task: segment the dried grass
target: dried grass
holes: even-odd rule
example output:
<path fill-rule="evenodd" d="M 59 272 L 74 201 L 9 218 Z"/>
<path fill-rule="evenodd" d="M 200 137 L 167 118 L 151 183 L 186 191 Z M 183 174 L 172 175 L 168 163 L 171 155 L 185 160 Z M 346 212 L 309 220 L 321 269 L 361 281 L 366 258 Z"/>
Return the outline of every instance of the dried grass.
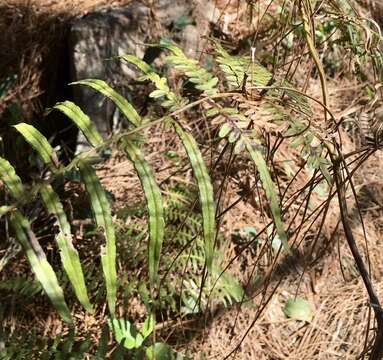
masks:
<path fill-rule="evenodd" d="M 369 311 L 368 297 L 358 276 L 353 260 L 341 230 L 334 235 L 339 219 L 339 211 L 336 199 L 331 204 L 322 236 L 331 246 L 313 267 L 305 268 L 305 261 L 310 259 L 309 235 L 317 231 L 317 223 L 303 239 L 301 249 L 302 256 L 281 266 L 264 289 L 256 296 L 251 286 L 247 286 L 248 293 L 254 295 L 252 301 L 226 311 L 219 311 L 201 327 L 185 324 L 184 330 L 195 334 L 192 341 L 184 343 L 185 339 L 178 338 L 176 347 L 198 359 L 203 352 L 208 359 L 222 359 L 240 344 L 238 351 L 232 356 L 239 359 L 355 359 L 363 350 L 366 339 L 366 330 L 368 326 L 372 329 L 373 324 L 368 325 Z M 373 276 L 378 293 L 383 296 L 383 268 L 380 255 L 383 237 L 382 208 L 376 208 L 376 200 L 382 204 L 383 196 L 377 199 L 363 189 L 374 184 L 374 196 L 383 195 L 383 183 L 379 178 L 382 155 L 377 154 L 367 161 L 354 179 L 359 195 L 369 247 L 368 251 Z M 132 197 L 138 200 L 136 189 L 140 187 L 131 167 L 125 160 L 113 157 L 108 167 L 100 172 L 105 186 L 117 196 L 119 202 L 132 202 Z M 240 202 L 225 216 L 221 225 L 221 230 L 228 240 L 233 232 L 249 225 L 260 231 L 270 220 L 257 199 L 248 198 L 247 202 Z M 254 252 L 248 249 L 230 267 L 230 272 L 239 278 L 245 285 L 252 276 L 252 266 L 256 263 L 256 275 L 265 274 L 270 270 L 271 262 L 267 252 L 260 261 L 256 261 Z M 314 311 L 314 320 L 309 324 L 286 319 L 282 311 L 286 299 L 296 295 L 309 299 Z M 168 148 L 167 134 L 159 128 L 149 136 L 151 142 L 146 149 L 149 161 L 156 170 L 165 169 L 169 166 L 162 155 Z M 346 81 L 340 86 L 350 90 L 341 91 L 335 80 L 330 87 L 332 106 L 337 111 L 341 112 L 351 104 L 346 100 L 353 98 L 354 87 Z M 360 221 L 355 215 L 353 230 L 359 246 L 367 257 L 365 242 Z M 238 197 L 238 184 L 231 181 L 225 195 L 225 205 L 229 204 Z M 237 250 L 232 243 L 224 249 L 227 262 L 237 254 Z M 296 181 L 292 190 L 297 190 L 309 180 L 308 174 L 303 173 Z M 356 147 L 347 134 L 343 133 L 343 145 L 349 152 Z M 280 156 L 285 159 L 294 156 L 291 149 L 280 147 Z M 157 172 L 159 182 L 166 179 L 173 171 L 169 169 Z M 274 296 L 260 315 L 257 310 L 275 289 Z M 313 208 L 321 201 L 313 196 Z M 350 206 L 356 205 L 349 194 Z M 177 179 L 188 181 L 182 174 Z M 316 96 L 314 83 L 312 93 Z M 367 339 L 371 341 L 372 331 Z M 247 337 L 242 338 L 248 329 Z M 300 224 L 297 218 L 295 226 Z"/>

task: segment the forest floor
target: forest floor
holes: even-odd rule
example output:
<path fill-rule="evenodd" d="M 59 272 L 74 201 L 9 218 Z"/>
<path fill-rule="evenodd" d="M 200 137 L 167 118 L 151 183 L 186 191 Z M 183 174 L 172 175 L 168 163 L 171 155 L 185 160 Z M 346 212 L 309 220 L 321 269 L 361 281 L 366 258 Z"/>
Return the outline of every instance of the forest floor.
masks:
<path fill-rule="evenodd" d="M 222 359 L 235 350 L 235 357 L 241 359 L 353 359 L 359 355 L 363 349 L 366 341 L 366 328 L 371 311 L 363 284 L 359 277 L 341 227 L 337 201 L 333 201 L 330 207 L 329 214 L 323 229 L 324 238 L 330 239 L 330 246 L 313 267 L 305 268 L 305 257 L 297 258 L 281 269 L 281 273 L 272 278 L 267 294 L 255 294 L 251 301 L 231 309 L 220 311 L 211 319 L 206 320 L 201 331 L 201 325 L 186 322 L 180 325 L 185 332 L 190 331 L 194 334 L 193 340 L 176 344 L 176 348 L 183 352 L 194 354 L 195 359 L 203 352 L 207 359 Z M 357 190 L 359 204 L 363 217 L 363 227 L 357 215 L 353 221 L 353 230 L 359 246 L 368 255 L 375 285 L 379 295 L 383 297 L 383 266 L 380 255 L 383 244 L 383 183 L 381 179 L 383 155 L 378 153 L 366 162 L 356 176 L 354 184 Z M 99 174 L 104 185 L 116 198 L 115 208 L 123 207 L 127 203 L 135 203 L 138 199 L 140 184 L 129 162 L 113 156 Z M 247 227 L 262 228 L 259 210 L 250 204 L 241 202 L 226 215 L 220 230 L 226 239 L 230 239 L 233 233 Z M 169 139 L 163 129 L 157 129 L 145 137 L 152 139 L 147 149 L 148 159 L 153 166 L 158 169 L 157 178 L 159 182 L 167 178 L 172 172 L 159 170 L 169 168 L 169 164 L 164 162 L 160 154 L 165 153 Z M 336 113 L 352 107 L 351 99 L 355 98 L 357 90 L 351 82 L 330 81 L 331 107 Z M 310 301 L 314 314 L 312 322 L 305 324 L 286 318 L 282 310 L 287 299 L 296 295 Z M 254 260 L 250 252 L 245 254 L 229 268 L 245 285 L 248 280 L 249 272 L 241 270 L 245 261 L 251 270 L 251 265 Z M 236 255 L 234 243 L 225 248 L 225 257 L 230 260 Z M 257 309 L 272 292 L 273 295 L 259 317 Z M 344 133 L 344 146 L 353 149 L 354 145 L 348 134 Z M 235 198 L 236 193 L 234 189 L 226 194 L 228 203 Z M 314 80 L 308 93 L 317 95 L 318 89 Z M 174 327 L 167 336 L 179 331 L 179 327 Z M 365 230 L 368 243 L 367 248 L 364 239 Z M 266 260 L 264 266 L 272 266 Z"/>
<path fill-rule="evenodd" d="M 371 314 L 365 289 L 355 267 L 353 259 L 340 226 L 337 202 L 333 201 L 330 207 L 328 219 L 322 231 L 330 246 L 313 267 L 306 269 L 305 258 L 299 258 L 284 267 L 270 282 L 267 293 L 255 294 L 252 300 L 245 304 L 219 311 L 202 325 L 189 322 L 174 324 L 166 330 L 168 338 L 174 333 L 185 331 L 193 334 L 192 339 L 174 344 L 176 349 L 191 354 L 197 359 L 203 353 L 206 359 L 222 359 L 234 350 L 237 359 L 353 359 L 362 352 L 366 341 L 366 329 L 373 326 L 368 320 Z M 7 10 L 7 15 L 15 20 L 10 24 L 0 24 L 0 33 L 12 32 L 15 45 L 11 50 L 3 48 L 4 54 L 8 51 L 23 60 L 17 61 L 15 70 L 21 75 L 17 97 L 26 103 L 23 114 L 42 113 L 38 98 L 42 91 L 41 85 L 43 76 L 45 47 L 59 40 L 58 24 L 66 19 L 103 6 L 117 6 L 130 1 L 86 0 L 34 0 L 24 3 L 35 7 L 34 13 L 22 13 L 21 1 L 9 0 L 0 5 L 0 15 L 3 8 Z M 383 244 L 383 184 L 382 175 L 383 153 L 377 153 L 366 162 L 356 175 L 354 184 L 358 194 L 359 206 L 362 212 L 364 229 L 357 215 L 353 221 L 353 229 L 359 245 L 368 256 L 374 283 L 379 295 L 383 300 L 383 263 L 380 258 Z M 104 186 L 115 197 L 114 210 L 141 200 L 140 184 L 129 162 L 114 153 L 98 173 Z M 335 75 L 329 82 L 330 107 L 335 114 L 352 110 L 358 99 L 358 84 Z M 241 202 L 226 215 L 221 227 L 221 232 L 226 239 L 230 239 L 233 233 L 247 226 L 257 228 L 260 211 L 249 203 Z M 148 160 L 157 170 L 157 180 L 161 181 L 170 175 L 169 165 L 159 154 L 166 152 L 169 141 L 165 130 L 159 127 L 150 131 L 150 143 L 147 148 Z M 282 310 L 287 299 L 296 295 L 307 299 L 312 307 L 314 316 L 310 323 L 303 323 L 286 318 Z M 32 311 L 39 329 L 47 336 L 55 335 L 63 329 L 55 314 L 47 316 L 43 305 Z M 99 313 L 94 317 L 86 315 L 79 317 L 78 323 L 82 333 L 97 337 L 100 331 L 98 323 L 103 314 Z M 252 254 L 248 251 L 233 266 L 231 270 L 244 284 L 247 280 L 248 272 L 242 272 L 243 263 L 252 264 Z M 318 79 L 310 79 L 307 93 L 315 97 L 320 97 Z M 28 329 L 29 317 L 24 322 L 8 320 L 4 327 Z M 230 243 L 224 249 L 224 256 L 230 260 L 236 253 L 235 244 Z M 344 145 L 352 151 L 355 147 L 351 134 L 344 132 Z M 52 37 L 41 46 L 44 37 L 40 31 L 46 31 L 47 27 L 52 30 Z M 257 307 L 263 303 L 265 307 L 258 318 Z M 227 201 L 236 194 L 228 189 Z M 138 304 L 130 313 L 141 312 Z M 19 50 L 18 46 L 24 47 L 29 53 Z M 40 20 L 49 13 L 45 23 Z M 368 247 L 364 240 L 364 232 L 368 240 Z M 265 258 L 264 267 L 270 265 Z M 6 61 L 13 61 L 10 54 Z M 24 34 L 29 27 L 30 35 Z M 27 36 L 29 43 L 22 42 Z M 272 294 L 270 301 L 265 300 Z M 287 149 L 286 156 L 290 156 Z"/>

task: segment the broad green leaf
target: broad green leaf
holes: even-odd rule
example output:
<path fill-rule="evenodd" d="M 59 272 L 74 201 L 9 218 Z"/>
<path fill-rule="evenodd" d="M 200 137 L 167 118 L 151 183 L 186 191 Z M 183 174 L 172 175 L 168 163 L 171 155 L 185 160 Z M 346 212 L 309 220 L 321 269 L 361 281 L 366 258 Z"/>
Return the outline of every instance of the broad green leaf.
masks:
<path fill-rule="evenodd" d="M 95 125 L 91 121 L 89 117 L 74 103 L 69 101 L 58 103 L 52 108 L 60 111 L 70 118 L 82 132 L 92 146 L 97 146 L 102 144 L 103 140 L 101 136 L 97 131 Z"/>
<path fill-rule="evenodd" d="M 81 85 L 90 87 L 99 92 L 113 101 L 118 108 L 124 115 L 133 125 L 138 126 L 141 124 L 141 119 L 139 115 L 132 105 L 122 96 L 109 86 L 105 81 L 96 79 L 87 79 L 74 82 L 70 85 Z"/>
<path fill-rule="evenodd" d="M 215 282 L 216 278 L 218 281 L 215 287 L 219 287 L 220 293 L 225 292 L 228 301 L 231 305 L 234 302 L 240 302 L 245 298 L 245 294 L 243 289 L 236 278 L 226 271 L 222 273 L 222 269 L 213 264 L 213 278 Z"/>
<path fill-rule="evenodd" d="M 212 270 L 213 259 L 214 253 L 214 245 L 216 233 L 215 210 L 215 206 L 213 192 L 213 187 L 211 183 L 211 180 L 201 153 L 195 140 L 192 135 L 183 130 L 183 129 L 178 123 L 174 122 L 175 129 L 184 147 L 189 159 L 198 185 L 200 202 L 202 210 L 204 239 L 205 243 L 205 250 L 206 264 L 210 273 Z"/>
<path fill-rule="evenodd" d="M 140 333 L 138 333 L 134 326 L 127 320 L 119 319 L 113 319 L 108 321 L 110 327 L 114 335 L 115 339 L 118 343 L 122 343 L 125 348 L 130 349 L 136 349 L 140 347 L 143 343 L 144 339 Z"/>
<path fill-rule="evenodd" d="M 285 249 L 290 253 L 292 252 L 288 243 L 287 236 L 286 232 L 285 232 L 280 210 L 278 197 L 266 163 L 261 152 L 258 148 L 247 141 L 246 144 L 246 148 L 250 155 L 259 173 L 263 189 L 264 189 L 270 208 L 278 235 Z"/>
<path fill-rule="evenodd" d="M 196 88 L 203 91 L 209 90 L 214 88 L 218 83 L 218 78 L 215 77 L 211 79 L 206 83 L 201 85 L 197 85 Z"/>
<path fill-rule="evenodd" d="M 16 199 L 20 199 L 23 195 L 24 191 L 24 188 L 20 178 L 16 173 L 12 165 L 5 159 L 0 157 L 0 179 L 5 185 L 8 189 L 12 197 Z"/>
<path fill-rule="evenodd" d="M 37 151 L 39 155 L 42 159 L 44 163 L 48 165 L 53 165 L 56 169 L 59 165 L 59 163 L 56 155 L 48 141 L 36 128 L 31 125 L 24 123 L 20 123 L 14 126 L 15 128 L 33 148 Z"/>
<path fill-rule="evenodd" d="M 161 192 L 154 178 L 151 168 L 144 158 L 139 148 L 130 141 L 123 139 L 123 148 L 132 162 L 138 174 L 147 203 L 149 218 L 149 244 L 148 248 L 149 266 L 149 276 L 152 286 L 156 282 L 164 234 L 164 229 L 165 225 L 164 216 L 163 204 Z"/>
<path fill-rule="evenodd" d="M 155 324 L 155 320 L 153 314 L 149 314 L 145 320 L 142 330 L 140 331 L 144 338 L 145 339 L 153 332 Z"/>
<path fill-rule="evenodd" d="M 228 123 L 224 123 L 221 127 L 218 135 L 220 138 L 224 138 L 232 131 L 232 127 Z"/>
<path fill-rule="evenodd" d="M 42 248 L 38 242 L 35 235 L 32 231 L 28 220 L 22 216 L 22 214 L 18 211 L 14 211 L 10 217 L 11 224 L 15 231 L 16 237 L 22 246 L 26 254 L 27 258 L 36 277 L 41 284 L 44 290 L 50 299 L 53 305 L 60 315 L 63 320 L 70 323 L 72 322 L 71 315 L 64 298 L 63 291 L 59 284 L 54 271 L 48 262 Z"/>
<path fill-rule="evenodd" d="M 116 242 L 114 229 L 109 205 L 105 191 L 104 191 L 93 167 L 82 160 L 79 164 L 80 172 L 90 199 L 91 206 L 95 217 L 96 225 L 100 228 L 106 240 L 106 247 L 101 247 L 101 261 L 106 283 L 108 305 L 111 315 L 114 316 L 115 310 L 117 291 L 116 251 Z"/>
<path fill-rule="evenodd" d="M 10 212 L 14 207 L 12 206 L 7 205 L 3 205 L 1 206 L 0 207 L 0 218 L 5 215 L 5 214 Z"/>
<path fill-rule="evenodd" d="M 72 244 L 72 240 L 71 229 L 62 205 L 59 198 L 50 185 L 45 185 L 40 189 L 40 193 L 46 208 L 49 213 L 55 215 L 56 219 L 55 225 L 57 226 L 59 231 L 56 236 L 56 241 L 60 250 L 61 261 L 77 297 L 86 310 L 90 312 L 92 311 L 92 307 L 89 301 L 83 273 L 79 256 L 77 251 Z"/>
<path fill-rule="evenodd" d="M 298 298 L 289 298 L 283 309 L 284 314 L 289 318 L 302 321 L 311 322 L 311 321 L 313 317 L 312 309 L 309 303 L 304 299 L 298 297 Z"/>
<path fill-rule="evenodd" d="M 155 343 L 155 344 L 151 346 L 146 349 L 146 355 L 147 359 L 152 360 L 176 360 L 176 358 L 170 346 L 164 343 Z"/>
<path fill-rule="evenodd" d="M 153 98 L 157 98 L 165 96 L 167 93 L 165 91 L 161 90 L 155 90 L 148 95 Z"/>

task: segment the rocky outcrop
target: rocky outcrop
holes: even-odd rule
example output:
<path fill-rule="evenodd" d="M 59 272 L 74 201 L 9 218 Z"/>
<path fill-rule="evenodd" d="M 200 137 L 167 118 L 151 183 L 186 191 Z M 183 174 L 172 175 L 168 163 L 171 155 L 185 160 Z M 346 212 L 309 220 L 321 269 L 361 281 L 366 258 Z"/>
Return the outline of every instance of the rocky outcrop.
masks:
<path fill-rule="evenodd" d="M 106 81 L 131 101 L 132 88 L 128 86 L 137 75 L 135 69 L 110 58 L 125 54 L 133 54 L 142 59 L 145 55 L 145 44 L 152 42 L 162 34 L 169 30 L 176 21 L 182 17 L 192 19 L 180 31 L 177 35 L 186 54 L 194 57 L 200 46 L 200 37 L 208 32 L 209 21 L 216 21 L 213 2 L 205 0 L 198 1 L 176 0 L 157 0 L 151 9 L 135 0 L 126 7 L 94 12 L 73 21 L 70 31 L 69 42 L 71 77 L 71 81 L 88 78 L 98 78 Z M 92 118 L 103 137 L 107 137 L 115 126 L 119 117 L 114 106 L 92 90 L 77 86 L 74 89 L 74 101 Z M 84 139 L 80 138 L 78 143 L 82 143 Z"/>

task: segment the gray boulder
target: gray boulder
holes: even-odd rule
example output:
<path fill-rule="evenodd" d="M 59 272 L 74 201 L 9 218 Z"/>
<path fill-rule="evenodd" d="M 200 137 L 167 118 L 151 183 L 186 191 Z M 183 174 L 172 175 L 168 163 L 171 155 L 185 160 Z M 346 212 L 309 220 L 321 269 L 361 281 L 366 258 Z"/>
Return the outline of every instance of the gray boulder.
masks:
<path fill-rule="evenodd" d="M 145 44 L 151 43 L 160 34 L 166 34 L 172 24 L 182 16 L 191 18 L 197 14 L 194 21 L 184 27 L 178 36 L 186 53 L 191 56 L 195 56 L 199 50 L 201 36 L 207 33 L 209 26 L 209 20 L 214 21 L 214 10 L 213 1 L 157 0 L 151 9 L 136 0 L 124 7 L 93 12 L 73 21 L 69 34 L 70 70 L 71 81 L 89 78 L 95 78 L 104 80 L 132 102 L 132 83 L 138 75 L 134 68 L 115 60 L 109 60 L 113 57 L 125 54 L 133 54 L 142 59 L 144 58 L 146 48 Z M 112 103 L 94 91 L 82 86 L 73 86 L 74 102 L 80 106 L 85 113 L 89 115 L 104 138 L 108 136 L 119 123 L 119 115 Z M 83 137 L 79 135 L 77 152 L 87 143 Z"/>

